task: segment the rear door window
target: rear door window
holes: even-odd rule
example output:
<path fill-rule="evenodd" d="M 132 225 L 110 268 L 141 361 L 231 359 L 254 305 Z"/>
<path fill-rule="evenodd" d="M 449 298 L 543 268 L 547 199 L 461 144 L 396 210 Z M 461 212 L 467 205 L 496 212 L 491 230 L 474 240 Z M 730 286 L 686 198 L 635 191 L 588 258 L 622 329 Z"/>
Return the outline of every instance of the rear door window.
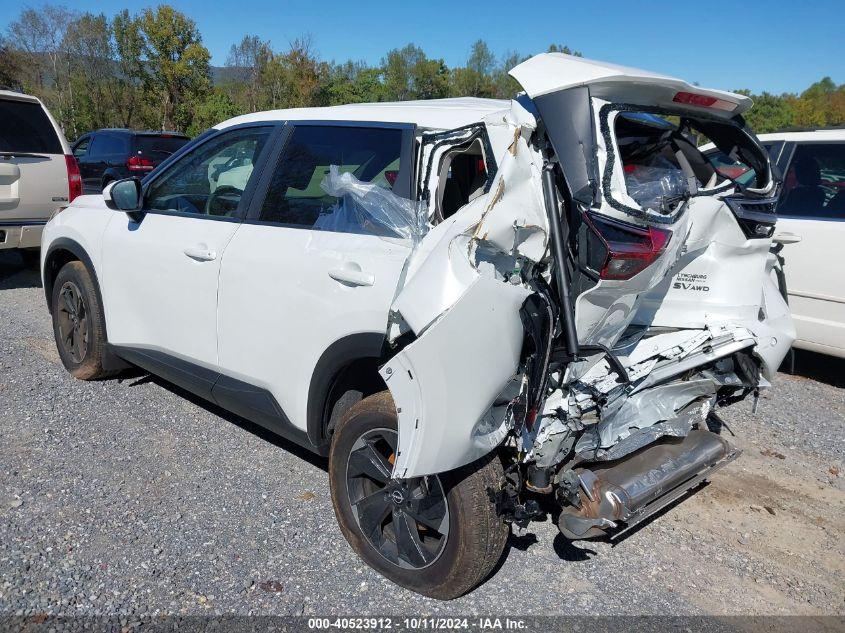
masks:
<path fill-rule="evenodd" d="M 128 153 L 127 143 L 126 139 L 116 135 L 108 134 L 97 134 L 93 139 L 89 153 L 90 155 L 95 156 L 118 154 L 124 154 Z"/>
<path fill-rule="evenodd" d="M 367 127 L 302 125 L 295 127 L 274 171 L 260 212 L 259 221 L 299 228 L 391 236 L 391 229 L 374 217 L 366 217 L 347 207 L 344 199 L 329 195 L 322 186 L 323 180 L 334 165 L 340 174 L 349 173 L 362 182 L 371 183 L 392 191 L 400 172 L 403 129 Z"/>
<path fill-rule="evenodd" d="M 13 100 L 0 100 L 0 152 L 14 152 L 44 154 L 63 154 L 63 148 L 51 122 L 40 104 L 36 103 Z"/>
<path fill-rule="evenodd" d="M 189 139 L 175 136 L 138 135 L 135 142 L 137 151 L 143 154 L 148 155 L 155 159 L 162 160 L 174 153 L 186 144 Z"/>
<path fill-rule="evenodd" d="M 845 143 L 840 142 L 832 143 L 801 143 L 797 145 L 784 179 L 778 213 L 784 216 L 841 219 L 845 218 Z"/>

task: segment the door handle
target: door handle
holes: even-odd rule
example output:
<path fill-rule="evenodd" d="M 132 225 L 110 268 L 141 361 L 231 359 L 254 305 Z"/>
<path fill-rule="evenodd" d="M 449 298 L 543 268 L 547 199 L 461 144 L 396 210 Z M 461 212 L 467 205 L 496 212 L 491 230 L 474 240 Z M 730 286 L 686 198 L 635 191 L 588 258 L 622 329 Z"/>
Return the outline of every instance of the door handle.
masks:
<path fill-rule="evenodd" d="M 364 272 L 356 262 L 351 262 L 344 265 L 343 267 L 330 270 L 328 273 L 331 278 L 343 283 L 356 286 L 373 286 L 375 281 L 375 276 L 371 273 Z"/>
<path fill-rule="evenodd" d="M 190 247 L 183 250 L 184 254 L 188 257 L 194 260 L 203 262 L 206 261 L 212 261 L 216 259 L 217 255 L 215 251 L 209 250 L 205 245 L 195 247 Z"/>

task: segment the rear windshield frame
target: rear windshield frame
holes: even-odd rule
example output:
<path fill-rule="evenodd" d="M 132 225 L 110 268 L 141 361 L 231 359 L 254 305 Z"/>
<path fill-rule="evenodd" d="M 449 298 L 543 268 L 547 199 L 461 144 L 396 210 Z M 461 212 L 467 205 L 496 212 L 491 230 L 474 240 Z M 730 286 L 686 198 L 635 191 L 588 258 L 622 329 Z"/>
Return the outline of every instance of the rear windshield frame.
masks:
<path fill-rule="evenodd" d="M 747 130 L 735 121 L 705 113 L 691 112 L 685 109 L 622 103 L 606 103 L 599 109 L 600 129 L 605 145 L 607 157 L 602 176 L 602 196 L 612 208 L 637 218 L 652 222 L 669 224 L 674 223 L 687 206 L 681 203 L 673 213 L 663 215 L 636 207 L 629 206 L 611 196 L 611 182 L 615 164 L 618 159 L 614 131 L 610 128 L 609 113 L 636 112 L 665 116 L 677 116 L 685 119 L 706 121 L 736 128 L 739 133 L 745 135 L 760 146 L 761 156 L 764 160 L 771 177 L 771 166 L 768 154 Z M 725 192 L 737 187 L 736 183 L 730 181 L 720 186 L 695 192 L 691 197 L 708 196 Z M 759 172 L 751 166 L 760 178 Z"/>

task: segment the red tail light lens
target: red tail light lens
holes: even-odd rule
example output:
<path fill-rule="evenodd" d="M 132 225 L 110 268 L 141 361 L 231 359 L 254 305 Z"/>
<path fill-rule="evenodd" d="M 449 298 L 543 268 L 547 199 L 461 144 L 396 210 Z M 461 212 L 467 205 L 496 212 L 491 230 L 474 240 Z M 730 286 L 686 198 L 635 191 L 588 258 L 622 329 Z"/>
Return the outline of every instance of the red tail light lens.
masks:
<path fill-rule="evenodd" d="M 737 107 L 735 103 L 712 96 L 686 92 L 677 92 L 673 98 L 673 102 L 682 104 L 728 111 L 732 111 Z"/>
<path fill-rule="evenodd" d="M 81 175 L 77 161 L 73 155 L 65 155 L 69 190 L 68 201 L 70 203 L 77 197 L 83 195 L 83 185 Z"/>
<path fill-rule="evenodd" d="M 672 236 L 672 231 L 651 226 L 644 228 L 604 218 L 591 214 L 587 216 L 587 223 L 592 230 L 592 243 L 588 243 L 591 263 L 599 273 L 600 279 L 613 280 L 622 280 L 629 279 L 647 268 L 664 252 Z"/>
<path fill-rule="evenodd" d="M 155 166 L 150 159 L 137 155 L 133 155 L 125 162 L 129 171 L 151 171 Z"/>

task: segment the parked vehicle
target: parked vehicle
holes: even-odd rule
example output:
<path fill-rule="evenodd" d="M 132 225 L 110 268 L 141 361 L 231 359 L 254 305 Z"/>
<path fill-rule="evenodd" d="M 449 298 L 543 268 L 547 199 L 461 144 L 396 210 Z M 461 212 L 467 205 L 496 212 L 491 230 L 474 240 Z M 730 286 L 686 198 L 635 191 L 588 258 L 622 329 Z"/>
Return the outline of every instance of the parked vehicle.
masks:
<path fill-rule="evenodd" d="M 85 193 L 100 193 L 105 186 L 111 182 L 133 176 L 143 177 L 189 141 L 187 136 L 174 132 L 139 131 L 128 129 L 107 128 L 91 132 L 80 137 L 73 145 L 73 153 L 79 164 L 84 186 Z"/>
<path fill-rule="evenodd" d="M 841 246 L 845 238 L 845 129 L 764 134 L 759 137 L 784 176 L 777 212 L 778 220 L 774 241 L 784 246 L 780 254 L 785 258 L 785 285 L 797 335 L 794 347 L 845 358 L 845 284 L 841 272 L 845 267 L 845 258 Z M 746 170 L 723 157 L 719 169 Z M 720 152 L 709 148 L 708 157 L 714 157 Z"/>
<path fill-rule="evenodd" d="M 24 261 L 34 265 L 37 261 L 43 226 L 53 214 L 70 203 L 82 191 L 78 168 L 60 128 L 44 105 L 35 97 L 11 91 L 0 91 L 0 249 L 19 249 Z"/>
<path fill-rule="evenodd" d="M 503 552 L 509 526 L 553 515 L 565 538 L 615 537 L 692 489 L 739 454 L 722 436 L 715 407 L 757 394 L 770 380 L 795 336 L 787 308 L 771 277 L 776 186 L 769 159 L 741 117 L 751 100 L 648 72 L 552 53 L 533 57 L 510 71 L 526 92 L 511 102 L 470 98 L 257 112 L 222 123 L 178 152 L 143 179 L 118 180 L 98 196 L 84 196 L 52 220 L 45 231 L 43 279 L 60 356 L 70 373 L 82 379 L 103 378 L 130 362 L 328 457 L 332 499 L 341 531 L 363 560 L 396 583 L 430 596 L 449 599 L 472 589 L 491 572 Z M 692 133 L 706 135 L 753 170 L 747 184 L 720 176 L 690 139 Z"/>

